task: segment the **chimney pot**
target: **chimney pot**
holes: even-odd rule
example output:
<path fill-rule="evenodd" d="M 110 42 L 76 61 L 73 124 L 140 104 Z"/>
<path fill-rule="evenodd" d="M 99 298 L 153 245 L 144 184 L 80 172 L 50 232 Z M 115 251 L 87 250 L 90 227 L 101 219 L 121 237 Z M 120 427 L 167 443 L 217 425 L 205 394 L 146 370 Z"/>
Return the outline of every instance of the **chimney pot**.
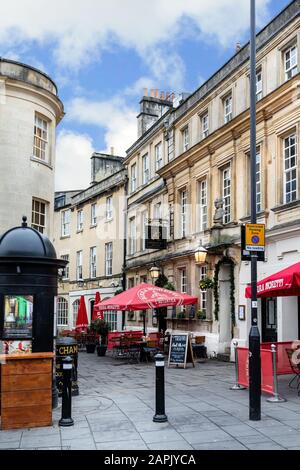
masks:
<path fill-rule="evenodd" d="M 144 88 L 144 96 L 147 97 L 148 97 L 148 88 Z"/>
<path fill-rule="evenodd" d="M 160 97 L 161 100 L 165 100 L 165 94 L 162 90 Z"/>
<path fill-rule="evenodd" d="M 151 89 L 151 97 L 154 98 L 155 96 L 155 90 L 153 89 Z"/>
<path fill-rule="evenodd" d="M 237 42 L 236 47 L 236 53 L 240 51 L 241 50 L 241 46 L 240 42 Z"/>
<path fill-rule="evenodd" d="M 114 156 L 115 151 L 114 147 L 111 147 L 111 155 Z"/>

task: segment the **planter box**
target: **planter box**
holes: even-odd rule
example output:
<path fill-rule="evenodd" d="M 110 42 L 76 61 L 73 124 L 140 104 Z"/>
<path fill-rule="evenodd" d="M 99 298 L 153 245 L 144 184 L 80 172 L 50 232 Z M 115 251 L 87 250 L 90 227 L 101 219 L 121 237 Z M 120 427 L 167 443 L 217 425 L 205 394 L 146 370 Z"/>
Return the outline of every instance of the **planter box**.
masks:
<path fill-rule="evenodd" d="M 99 346 L 101 345 L 97 346 L 97 355 L 100 357 L 104 357 L 106 355 L 107 347 L 108 346 Z"/>
<path fill-rule="evenodd" d="M 86 344 L 86 352 L 89 354 L 93 354 L 95 353 L 96 345 L 94 344 Z"/>

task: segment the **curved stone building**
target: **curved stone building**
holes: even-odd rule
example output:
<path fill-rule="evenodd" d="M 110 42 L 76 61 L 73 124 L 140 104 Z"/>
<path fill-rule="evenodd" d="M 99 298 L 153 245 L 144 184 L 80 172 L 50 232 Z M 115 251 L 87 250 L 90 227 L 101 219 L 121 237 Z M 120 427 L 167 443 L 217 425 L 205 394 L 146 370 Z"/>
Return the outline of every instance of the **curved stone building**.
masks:
<path fill-rule="evenodd" d="M 0 235 L 13 226 L 18 225 L 21 217 L 26 214 L 29 223 L 32 227 L 52 238 L 52 228 L 54 208 L 55 146 L 56 128 L 64 115 L 63 105 L 58 96 L 57 87 L 50 77 L 30 66 L 12 61 L 0 58 Z"/>

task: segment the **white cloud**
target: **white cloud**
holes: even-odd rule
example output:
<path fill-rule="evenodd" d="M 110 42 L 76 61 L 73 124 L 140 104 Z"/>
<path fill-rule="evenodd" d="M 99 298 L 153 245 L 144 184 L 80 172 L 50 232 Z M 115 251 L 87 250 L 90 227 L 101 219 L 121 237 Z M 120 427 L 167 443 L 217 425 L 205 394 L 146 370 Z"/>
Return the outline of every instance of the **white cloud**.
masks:
<path fill-rule="evenodd" d="M 91 176 L 90 159 L 94 151 L 92 139 L 89 136 L 68 131 L 62 131 L 58 134 L 56 152 L 56 191 L 71 190 L 77 190 L 87 188 L 91 181 Z"/>
<path fill-rule="evenodd" d="M 105 101 L 91 101 L 85 98 L 76 98 L 70 102 L 67 108 L 67 113 L 68 119 L 73 120 L 82 124 L 93 125 L 105 129 L 105 139 L 106 148 L 100 151 L 110 152 L 111 147 L 114 147 L 116 155 L 125 157 L 125 152 L 137 138 L 137 124 L 136 119 L 137 113 L 136 109 L 127 105 L 122 97 L 116 96 L 111 99 Z"/>
<path fill-rule="evenodd" d="M 222 47 L 236 42 L 249 27 L 249 0 L 163 0 L 142 1 L 138 0 L 84 0 L 52 0 L 50 6 L 48 0 L 12 0 L 8 2 L 2 2 L 0 18 L 0 42 L 4 50 L 15 45 L 20 45 L 25 41 L 36 41 L 41 44 L 48 43 L 53 45 L 53 54 L 60 66 L 79 67 L 99 58 L 102 50 L 115 43 L 134 49 L 144 58 L 155 73 L 162 68 L 159 58 L 154 57 L 157 47 L 177 40 L 186 35 L 186 24 L 183 19 L 188 18 L 193 20 L 194 26 L 191 31 L 204 41 L 216 40 Z M 270 0 L 257 0 L 258 16 L 260 25 L 265 20 L 266 8 Z M 178 65 L 178 57 L 172 57 L 171 65 Z M 169 59 L 167 50 L 162 57 Z M 161 57 L 163 49 L 159 49 Z"/>

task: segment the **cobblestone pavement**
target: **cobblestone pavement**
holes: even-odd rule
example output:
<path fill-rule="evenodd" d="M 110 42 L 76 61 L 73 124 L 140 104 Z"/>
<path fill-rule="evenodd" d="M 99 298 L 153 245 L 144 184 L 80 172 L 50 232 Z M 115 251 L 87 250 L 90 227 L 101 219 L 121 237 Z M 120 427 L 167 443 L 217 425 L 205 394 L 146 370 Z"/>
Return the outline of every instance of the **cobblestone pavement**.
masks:
<path fill-rule="evenodd" d="M 70 428 L 59 428 L 58 423 L 61 412 L 60 406 L 54 413 L 54 422 L 52 427 L 28 430 L 0 431 L 0 449 L 57 449 L 124 450 L 217 450 L 225 449 L 240 450 L 252 449 L 259 450 L 300 449 L 300 399 L 297 394 L 297 390 L 288 388 L 289 376 L 279 377 L 279 390 L 288 400 L 284 403 L 267 403 L 265 394 L 262 398 L 262 420 L 258 422 L 248 421 L 248 391 L 231 391 L 230 387 L 234 382 L 234 365 L 215 361 L 197 363 L 194 369 L 190 366 L 185 369 L 174 368 L 166 369 L 166 412 L 168 416 L 168 423 L 153 423 L 154 401 L 155 368 L 153 363 L 130 364 L 108 357 L 102 358 L 84 353 L 80 353 L 79 362 L 79 378 L 80 396 L 73 399 L 73 417 L 76 424 Z"/>

